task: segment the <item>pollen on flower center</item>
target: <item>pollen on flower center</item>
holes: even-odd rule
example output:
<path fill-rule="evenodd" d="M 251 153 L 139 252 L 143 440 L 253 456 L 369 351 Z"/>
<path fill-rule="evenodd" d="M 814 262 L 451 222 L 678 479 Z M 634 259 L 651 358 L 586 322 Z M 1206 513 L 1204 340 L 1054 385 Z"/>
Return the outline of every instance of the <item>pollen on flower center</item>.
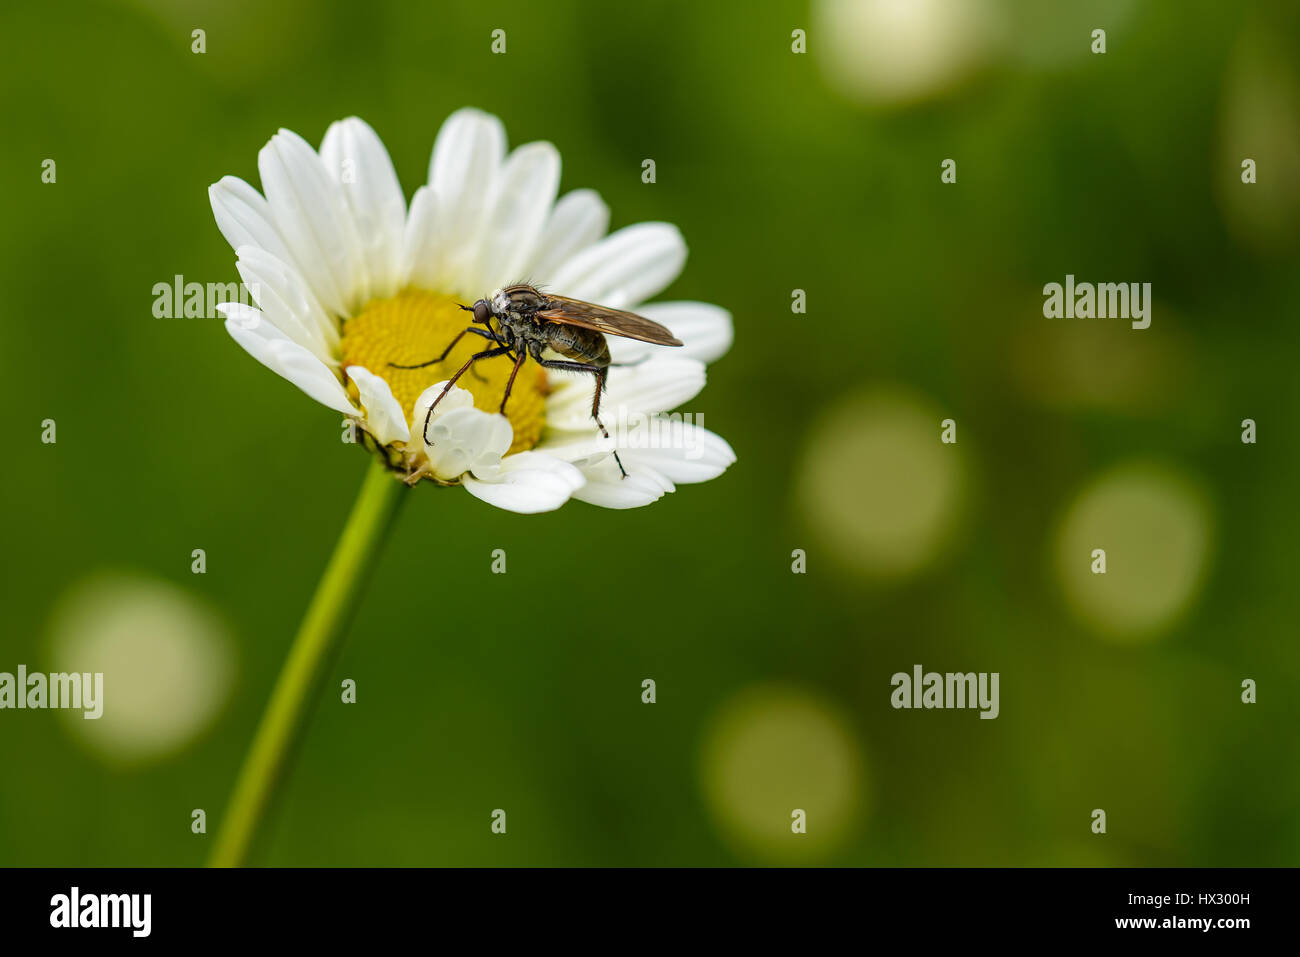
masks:
<path fill-rule="evenodd" d="M 411 365 L 435 359 L 470 322 L 470 315 L 449 296 L 418 290 L 407 290 L 392 298 L 371 301 L 359 315 L 343 323 L 340 348 L 343 366 L 360 365 L 386 380 L 410 424 L 415 402 L 430 385 L 450 379 L 473 354 L 493 347 L 492 343 L 478 335 L 466 334 L 443 361 L 417 369 L 398 369 L 388 364 Z M 515 433 L 510 453 L 531 449 L 538 441 L 545 424 L 546 374 L 537 364 L 529 362 L 520 370 L 505 411 Z M 475 407 L 491 413 L 497 412 L 514 363 L 507 355 L 480 360 L 455 383 L 473 394 Z M 355 398 L 355 385 L 348 384 Z"/>

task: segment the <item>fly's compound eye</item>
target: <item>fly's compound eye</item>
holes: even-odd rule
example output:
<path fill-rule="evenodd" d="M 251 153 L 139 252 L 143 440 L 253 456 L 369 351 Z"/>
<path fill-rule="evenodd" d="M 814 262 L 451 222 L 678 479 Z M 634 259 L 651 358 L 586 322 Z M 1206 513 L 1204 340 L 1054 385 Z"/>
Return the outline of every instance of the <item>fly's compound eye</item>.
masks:
<path fill-rule="evenodd" d="M 473 319 L 477 323 L 488 325 L 491 314 L 490 307 L 486 300 L 481 299 L 476 301 L 473 307 Z"/>

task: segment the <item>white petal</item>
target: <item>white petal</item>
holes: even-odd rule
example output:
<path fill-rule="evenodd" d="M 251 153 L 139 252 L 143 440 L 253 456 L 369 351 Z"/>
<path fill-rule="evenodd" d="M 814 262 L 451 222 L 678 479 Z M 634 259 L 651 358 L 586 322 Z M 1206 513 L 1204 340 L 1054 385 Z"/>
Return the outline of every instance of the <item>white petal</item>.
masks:
<path fill-rule="evenodd" d="M 564 430 L 548 427 L 542 440 L 534 450 L 547 455 L 573 464 L 580 469 L 595 465 L 608 459 L 612 462 L 611 453 L 617 446 L 618 432 L 612 429 L 610 438 L 604 438 L 593 423 L 591 426 L 572 430 Z"/>
<path fill-rule="evenodd" d="M 628 476 L 623 478 L 612 458 L 600 465 L 582 469 L 587 480 L 585 485 L 571 494 L 573 498 L 598 506 L 615 509 L 623 509 L 641 507 L 658 500 L 667 492 L 675 491 L 671 481 L 647 467 L 628 468 Z"/>
<path fill-rule="evenodd" d="M 491 476 L 486 479 L 477 475 L 466 475 L 462 481 L 468 491 L 480 499 L 500 508 L 520 513 L 534 513 L 554 510 L 566 502 L 574 491 L 585 485 L 585 478 L 579 470 L 568 463 L 535 451 L 517 453 L 505 458 L 499 468 L 491 470 Z"/>
<path fill-rule="evenodd" d="M 445 381 L 430 386 L 415 402 L 412 419 L 410 449 L 425 456 L 434 474 L 445 480 L 454 480 L 470 470 L 486 475 L 499 466 L 513 439 L 513 429 L 504 415 L 486 413 L 473 407 L 472 394 L 456 386 L 438 403 L 428 427 L 428 445 L 424 440 L 425 419 L 430 406 L 443 390 Z"/>
<path fill-rule="evenodd" d="M 653 420 L 640 430 L 633 430 L 625 437 L 620 436 L 619 455 L 629 472 L 648 468 L 674 482 L 693 483 L 707 481 L 717 477 L 736 460 L 735 453 L 723 438 L 694 423 L 661 419 Z"/>
<path fill-rule="evenodd" d="M 538 241 L 554 203 L 560 178 L 560 155 L 551 143 L 538 142 L 519 147 L 508 158 L 494 181 L 493 193 L 480 225 L 479 243 L 475 264 L 470 271 L 472 286 L 483 290 L 483 294 L 511 282 L 523 280 L 522 270 L 532 259 Z"/>
<path fill-rule="evenodd" d="M 209 198 L 219 230 L 234 250 L 247 245 L 260 247 L 285 262 L 293 263 L 293 256 L 274 221 L 270 208 L 265 199 L 249 184 L 234 176 L 226 176 L 209 188 Z"/>
<path fill-rule="evenodd" d="M 424 439 L 424 429 L 430 406 L 440 396 L 445 380 L 426 389 L 417 399 L 413 407 L 411 422 L 411 435 L 408 447 L 408 452 L 418 457 L 426 455 L 427 449 Z M 441 398 L 434 413 L 435 417 L 458 408 L 473 408 L 473 396 L 467 390 L 453 386 L 446 396 Z M 430 420 L 430 437 L 432 437 L 432 420 Z"/>
<path fill-rule="evenodd" d="M 294 259 L 324 307 L 337 315 L 350 316 L 361 303 L 366 282 L 364 266 L 360 259 L 359 242 L 341 191 L 314 150 L 297 134 L 281 129 L 259 153 L 258 164 L 263 188 L 277 227 L 293 252 Z"/>
<path fill-rule="evenodd" d="M 431 290 L 436 289 L 439 285 L 443 246 L 451 238 L 445 235 L 436 197 L 431 187 L 423 186 L 415 192 L 405 227 L 401 271 L 401 285 Z"/>
<path fill-rule="evenodd" d="M 609 220 L 609 208 L 595 191 L 587 189 L 577 189 L 561 197 L 552 210 L 537 245 L 532 262 L 524 267 L 523 274 L 550 287 L 552 275 L 569 259 L 596 242 L 605 234 Z"/>
<path fill-rule="evenodd" d="M 566 482 L 552 473 L 538 470 L 520 470 L 506 475 L 494 482 L 479 481 L 468 475 L 461 482 L 472 495 L 496 507 L 521 514 L 533 514 L 555 510 L 569 500 L 573 492 Z"/>
<path fill-rule="evenodd" d="M 575 255 L 557 270 L 551 281 L 552 288 L 563 295 L 621 309 L 629 308 L 658 293 L 678 276 L 686 260 L 686 247 L 679 230 L 669 223 L 642 223 L 623 228 Z"/>
<path fill-rule="evenodd" d="M 272 324 L 257 310 L 239 303 L 225 303 L 223 311 L 227 317 L 225 325 L 228 332 L 246 351 L 265 366 L 289 381 L 318 402 L 345 415 L 356 416 L 359 412 L 353 405 L 333 372 L 308 350 L 290 339 Z"/>
<path fill-rule="evenodd" d="M 505 152 L 505 131 L 499 119 L 476 109 L 464 108 L 451 115 L 442 126 L 435 141 L 429 172 L 429 183 L 437 197 L 439 209 L 443 217 L 442 233 L 456 237 L 444 250 L 441 272 L 444 286 L 449 286 L 449 291 L 466 295 L 472 290 L 466 268 L 472 265 L 482 218 L 487 208 Z"/>
<path fill-rule="evenodd" d="M 505 417 L 473 408 L 460 408 L 443 413 L 439 408 L 429 427 L 426 454 L 433 473 L 442 479 L 456 479 L 468 471 L 489 469 L 499 464 L 501 458 L 508 449 L 513 437 L 512 428 Z M 418 419 L 415 427 L 420 428 L 424 423 Z"/>
<path fill-rule="evenodd" d="M 389 155 L 380 139 L 370 126 L 358 118 L 351 117 L 331 125 L 322 143 L 320 155 L 325 167 L 338 183 L 352 217 L 369 280 L 369 297 L 390 297 L 398 292 L 398 274 L 406 216 L 406 205 L 399 181 Z"/>
<path fill-rule="evenodd" d="M 536 451 L 570 462 L 582 469 L 613 461 L 609 451 L 616 447 L 625 467 L 648 467 L 672 482 L 690 483 L 706 481 L 718 476 L 736 460 L 735 453 L 724 439 L 701 426 L 702 415 L 693 416 L 690 422 L 675 416 L 638 416 L 632 418 L 627 425 L 610 423 L 611 439 L 604 439 L 594 427 L 574 430 L 549 429 Z"/>
<path fill-rule="evenodd" d="M 346 375 L 357 384 L 361 403 L 365 411 L 364 427 L 382 444 L 387 445 L 395 441 L 408 442 L 410 435 L 403 410 L 395 398 L 388 383 L 362 366 L 355 365 L 345 368 Z"/>
<path fill-rule="evenodd" d="M 331 363 L 339 342 L 338 330 L 295 267 L 290 266 L 263 248 L 249 245 L 239 247 L 236 267 L 246 287 L 250 290 L 266 318 L 292 339 L 310 349 L 324 362 Z"/>
<path fill-rule="evenodd" d="M 635 362 L 649 355 L 693 358 L 708 363 L 716 360 L 728 351 L 733 341 L 733 327 L 731 314 L 719 306 L 701 302 L 682 301 L 642 304 L 635 309 L 636 313 L 664 325 L 684 344 L 680 347 L 659 346 L 619 337 L 608 337 L 612 357 L 616 363 Z"/>
<path fill-rule="evenodd" d="M 616 368 L 610 371 L 607 390 L 601 401 L 601 418 L 609 429 L 616 422 L 634 413 L 653 413 L 670 411 L 693 398 L 703 389 L 706 377 L 705 365 L 697 359 L 662 358 L 656 357 L 639 365 Z M 547 400 L 546 414 L 548 425 L 562 429 L 574 429 L 592 423 L 590 412 L 594 391 L 593 376 L 554 372 L 550 379 L 555 388 Z"/>
<path fill-rule="evenodd" d="M 572 489 L 580 488 L 586 481 L 580 470 L 564 460 L 536 450 L 514 453 L 503 460 L 502 471 L 507 472 L 518 469 L 543 470 L 550 471 L 562 477 Z"/>

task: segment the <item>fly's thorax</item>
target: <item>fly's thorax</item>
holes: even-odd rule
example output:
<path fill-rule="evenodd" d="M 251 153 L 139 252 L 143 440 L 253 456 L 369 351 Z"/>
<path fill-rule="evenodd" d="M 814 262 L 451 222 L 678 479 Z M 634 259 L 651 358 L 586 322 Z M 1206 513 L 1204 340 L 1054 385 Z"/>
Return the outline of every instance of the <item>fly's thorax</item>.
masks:
<path fill-rule="evenodd" d="M 526 284 L 516 284 L 495 291 L 491 297 L 494 310 L 500 313 L 514 312 L 526 317 L 530 316 L 545 306 L 547 299 L 535 288 Z"/>
<path fill-rule="evenodd" d="M 540 340 L 545 338 L 540 324 L 533 318 L 512 310 L 502 313 L 496 313 L 494 317 L 504 337 L 510 342 L 521 341 L 525 343 Z"/>
<path fill-rule="evenodd" d="M 507 339 L 511 341 L 534 342 L 540 338 L 540 324 L 536 319 L 536 312 L 544 305 L 544 299 L 532 286 L 518 285 L 496 290 L 490 298 L 492 314 Z"/>

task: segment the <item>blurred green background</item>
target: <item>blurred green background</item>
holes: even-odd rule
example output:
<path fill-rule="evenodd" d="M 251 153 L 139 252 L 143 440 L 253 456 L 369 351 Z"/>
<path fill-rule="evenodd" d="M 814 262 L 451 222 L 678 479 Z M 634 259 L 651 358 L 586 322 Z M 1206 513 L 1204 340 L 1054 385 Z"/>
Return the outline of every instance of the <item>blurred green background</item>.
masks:
<path fill-rule="evenodd" d="M 359 114 L 384 138 L 409 200 L 443 118 L 465 104 L 499 114 L 514 145 L 548 138 L 564 155 L 562 190 L 591 186 L 612 206 L 612 228 L 651 218 L 678 223 L 691 249 L 685 273 L 661 298 L 719 302 L 734 313 L 737 341 L 689 409 L 732 443 L 739 461 L 721 478 L 627 513 L 574 505 L 524 518 L 428 485 L 406 506 L 256 860 L 273 865 L 563 864 L 1278 865 L 1300 863 L 1295 451 L 1300 151 L 1300 15 L 1294 2 L 1039 3 L 1022 0 L 733 4 L 688 2 L 19 2 L 3 6 L 3 323 L 7 421 L 1 671 L 53 669 L 90 645 L 117 666 L 120 718 L 105 726 L 53 711 L 0 711 L 0 865 L 196 865 L 205 859 L 242 754 L 367 463 L 329 413 L 251 360 L 213 319 L 154 319 L 155 282 L 236 280 L 233 254 L 214 226 L 205 188 L 228 172 L 257 184 L 256 151 L 282 125 L 317 144 L 331 120 Z M 1152 325 L 1042 318 L 1043 283 L 1081 280 L 1153 283 Z M 892 710 L 890 675 L 925 669 L 1000 673 L 1001 713 Z M 1088 575 L 1090 547 L 1109 548 L 1106 577 Z M 808 811 L 808 835 L 790 835 L 791 808 Z M 508 552 L 507 578 L 489 574 L 492 549 Z M 207 810 L 208 835 L 190 833 L 193 808 Z M 357 704 L 338 701 L 343 678 L 358 682 Z M 1242 158 L 1257 160 L 1258 183 L 1241 184 Z M 959 442 L 939 444 L 940 420 L 951 417 Z M 1107 53 L 1090 53 L 1092 29 L 1107 29 Z M 1241 443 L 1242 419 L 1257 420 L 1258 444 Z M 42 420 L 57 420 L 57 445 L 40 442 Z M 1092 809 L 1107 811 L 1107 834 L 1090 833 Z M 957 159 L 957 183 L 939 182 L 943 159 Z M 489 53 L 495 28 L 507 31 L 507 55 Z M 495 808 L 508 812 L 506 836 L 489 831 Z M 791 313 L 792 290 L 807 291 L 807 315 Z M 1241 703 L 1245 678 L 1258 681 L 1258 704 Z M 807 30 L 807 55 L 792 53 L 792 30 Z M 657 681 L 657 704 L 641 703 L 644 678 Z M 194 548 L 206 550 L 206 575 L 190 572 Z M 793 550 L 806 550 L 807 574 L 791 574 Z M 645 157 L 658 163 L 654 186 L 640 180 Z"/>

